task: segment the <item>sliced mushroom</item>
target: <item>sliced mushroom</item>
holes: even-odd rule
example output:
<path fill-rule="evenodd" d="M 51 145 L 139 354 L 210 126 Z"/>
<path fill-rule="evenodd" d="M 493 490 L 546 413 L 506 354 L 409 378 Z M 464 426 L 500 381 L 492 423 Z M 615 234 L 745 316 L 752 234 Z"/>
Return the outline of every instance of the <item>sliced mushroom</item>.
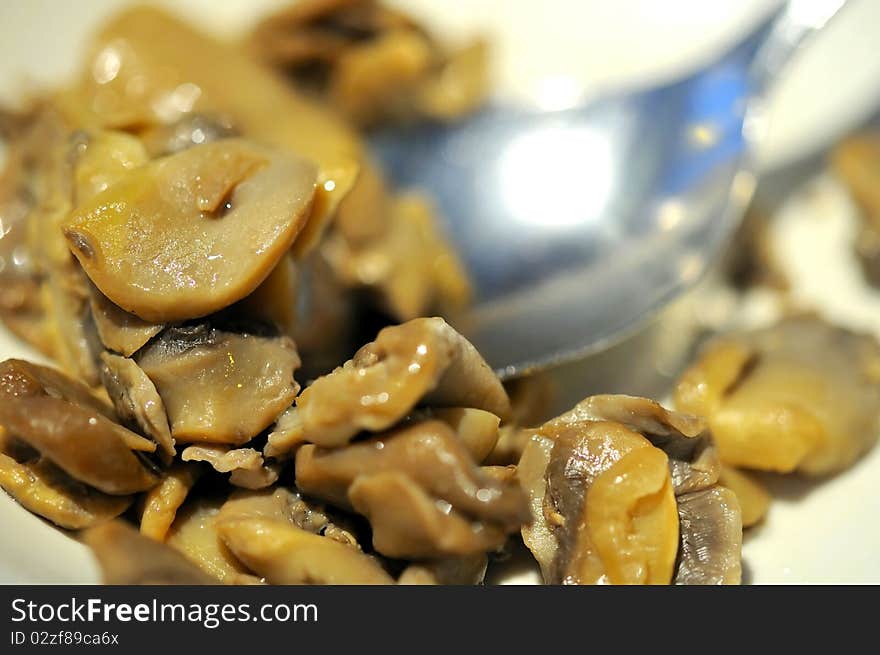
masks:
<path fill-rule="evenodd" d="M 214 580 L 202 572 L 179 553 L 165 545 L 143 536 L 124 522 L 117 520 L 88 529 L 82 533 L 82 540 L 92 549 L 102 569 L 102 580 L 104 584 L 121 585 L 151 584 L 196 585 L 216 584 Z"/>
<path fill-rule="evenodd" d="M 444 501 L 438 502 L 403 473 L 391 471 L 358 476 L 348 489 L 348 497 L 354 509 L 369 520 L 373 531 L 373 545 L 377 552 L 389 557 L 425 559 L 478 554 L 500 548 L 506 540 L 507 532 L 502 525 L 471 521 Z"/>
<path fill-rule="evenodd" d="M 305 440 L 328 448 L 343 445 L 362 430 L 381 431 L 397 423 L 420 402 L 433 407 L 474 407 L 502 416 L 509 410 L 508 399 L 499 380 L 471 344 L 439 318 L 413 320 L 403 325 L 382 329 L 374 342 L 363 346 L 353 358 L 332 373 L 317 380 L 297 398 L 297 421 L 301 430 L 281 443 L 278 439 L 273 445 L 273 452 L 279 453 Z"/>
<path fill-rule="evenodd" d="M 251 448 L 244 448 L 232 449 L 227 445 L 207 445 L 188 446 L 182 453 L 182 461 L 199 461 L 208 462 L 217 471 L 221 473 L 230 473 L 230 484 L 249 489 L 260 489 L 271 486 L 278 480 L 281 468 L 280 464 L 275 462 L 265 463 L 259 452 Z"/>
<path fill-rule="evenodd" d="M 293 343 L 288 337 L 262 336 L 248 332 L 229 332 L 204 324 L 169 328 L 136 355 L 135 360 L 154 384 L 165 405 L 173 437 L 178 443 L 203 442 L 239 445 L 248 441 L 270 425 L 291 404 L 299 389 L 293 375 L 300 361 Z"/>
<path fill-rule="evenodd" d="M 498 523 L 509 529 L 518 529 L 524 519 L 525 499 L 517 485 L 504 485 L 484 474 L 474 462 L 466 448 L 447 425 L 439 421 L 424 421 L 337 449 L 324 449 L 309 445 L 301 447 L 296 456 L 296 478 L 298 487 L 304 492 L 345 507 L 348 487 L 360 475 L 384 472 L 402 472 L 427 491 L 458 509 L 476 518 Z"/>
<path fill-rule="evenodd" d="M 712 442 L 701 419 L 668 411 L 648 399 L 623 396 L 595 396 L 582 401 L 572 410 L 534 430 L 516 471 L 530 498 L 533 524 L 523 529 L 524 540 L 537 559 L 547 582 L 584 584 L 607 583 L 669 584 L 676 576 L 676 558 L 683 562 L 687 554 L 679 550 L 679 537 L 694 541 L 694 527 L 680 522 L 678 500 L 716 490 L 719 467 Z M 718 539 L 700 557 L 707 562 L 727 562 L 734 558 L 739 567 L 740 539 L 729 540 L 730 530 L 718 532 Z M 740 529 L 739 509 L 734 502 L 728 518 Z M 678 567 L 683 580 L 688 569 Z M 710 498 L 725 498 L 726 491 Z"/>
<path fill-rule="evenodd" d="M 166 543 L 181 553 L 212 579 L 227 584 L 237 584 L 253 582 L 253 577 L 246 567 L 237 559 L 221 541 L 218 532 L 218 516 L 223 502 L 223 498 L 200 498 L 186 504 L 177 514 L 166 539 Z"/>
<path fill-rule="evenodd" d="M 95 286 L 91 285 L 90 305 L 91 313 L 101 342 L 107 349 L 121 354 L 126 357 L 130 357 L 147 343 L 151 339 L 162 331 L 164 325 L 144 321 L 138 317 L 123 310 L 114 304 L 101 293 Z"/>
<path fill-rule="evenodd" d="M 164 541 L 179 509 L 183 504 L 199 476 L 200 472 L 198 468 L 192 465 L 177 463 L 168 470 L 160 483 L 146 494 L 140 525 L 140 533 L 157 541 Z"/>
<path fill-rule="evenodd" d="M 22 463 L 5 454 L 0 453 L 0 486 L 25 508 L 61 527 L 71 529 L 82 529 L 112 519 L 124 512 L 132 503 L 132 496 L 111 496 L 94 489 L 71 478 L 50 462 L 44 459 Z"/>
<path fill-rule="evenodd" d="M 880 345 L 875 338 L 833 326 L 816 317 L 802 316 L 789 318 L 770 328 L 721 337 L 711 343 L 678 382 L 675 393 L 676 406 L 685 411 L 706 416 L 722 460 L 729 465 L 781 472 L 797 471 L 813 475 L 827 474 L 846 468 L 876 443 L 880 418 Z"/>
<path fill-rule="evenodd" d="M 501 482 L 485 474 L 476 466 L 467 450 L 448 426 L 438 421 L 425 421 L 339 449 L 326 450 L 307 445 L 300 448 L 296 457 L 296 481 L 302 491 L 344 508 L 352 507 L 367 516 L 373 526 L 374 545 L 379 552 L 394 557 L 436 558 L 484 552 L 500 546 L 509 532 L 517 530 L 528 517 L 524 497 L 516 481 Z"/>
<path fill-rule="evenodd" d="M 155 441 L 159 455 L 165 464 L 169 464 L 176 453 L 164 405 L 154 385 L 141 368 L 131 359 L 105 352 L 100 356 L 103 364 L 101 373 L 104 386 L 120 418 Z"/>
<path fill-rule="evenodd" d="M 326 508 L 315 502 L 306 500 L 298 493 L 282 488 L 272 490 L 264 489 L 257 491 L 238 491 L 233 493 L 220 509 L 219 520 L 260 517 L 289 522 L 299 528 L 314 534 L 324 536 L 356 549 L 361 550 L 357 540 L 350 530 L 340 525 L 338 517 L 332 519 Z"/>
<path fill-rule="evenodd" d="M 742 526 L 740 510 L 735 493 L 726 488 L 715 486 L 708 489 L 685 494 L 677 498 L 681 529 L 681 548 L 674 583 L 688 585 L 735 585 L 741 582 L 741 558 Z"/>
<path fill-rule="evenodd" d="M 201 145 L 154 161 L 127 173 L 109 188 L 73 211 L 63 229 L 72 251 L 93 283 L 115 304 L 145 320 L 158 323 L 200 317 L 226 308 L 255 290 L 285 254 L 308 218 L 315 186 L 315 169 L 306 161 L 239 139 L 226 139 Z"/>
<path fill-rule="evenodd" d="M 771 498 L 767 489 L 751 476 L 742 470 L 726 465 L 721 468 L 718 484 L 730 490 L 735 494 L 741 510 L 743 528 L 750 527 L 760 522 L 768 512 Z"/>
<path fill-rule="evenodd" d="M 666 456 L 646 439 L 622 425 L 601 421 L 588 421 L 584 423 L 543 427 L 526 448 L 518 471 L 525 486 L 532 494 L 533 525 L 523 529 L 524 540 L 541 564 L 546 582 L 557 584 L 668 584 L 672 578 L 678 543 L 678 517 Z"/>
<path fill-rule="evenodd" d="M 157 475 L 135 451 L 150 453 L 155 451 L 156 444 L 129 431 L 108 418 L 112 411 L 88 393 L 84 386 L 50 369 L 18 360 L 8 360 L 0 365 L 0 423 L 15 437 L 32 447 L 75 479 L 109 494 L 124 495 L 149 489 L 159 481 Z"/>
<path fill-rule="evenodd" d="M 374 290 L 384 309 L 398 320 L 405 321 L 434 311 L 444 313 L 460 308 L 468 302 L 471 292 L 467 274 L 454 249 L 445 236 L 433 206 L 421 194 L 409 193 L 394 198 L 389 204 L 387 221 L 384 230 L 372 238 L 352 239 L 341 229 L 327 239 L 323 249 L 336 274 L 348 284 Z"/>
<path fill-rule="evenodd" d="M 287 522 L 264 518 L 225 519 L 218 526 L 221 537 L 228 548 L 245 564 L 272 584 L 391 584 L 394 580 L 371 558 L 334 540 L 307 532 Z"/>

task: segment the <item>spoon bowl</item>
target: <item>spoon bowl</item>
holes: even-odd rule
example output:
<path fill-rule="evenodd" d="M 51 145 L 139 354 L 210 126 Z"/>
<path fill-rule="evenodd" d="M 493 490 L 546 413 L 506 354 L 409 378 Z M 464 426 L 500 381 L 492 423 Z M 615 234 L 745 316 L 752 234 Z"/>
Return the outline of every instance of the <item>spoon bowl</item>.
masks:
<path fill-rule="evenodd" d="M 713 63 L 676 81 L 593 100 L 589 104 L 554 113 L 494 106 L 456 125 L 431 125 L 381 132 L 372 140 L 375 150 L 396 186 L 423 188 L 435 198 L 450 235 L 470 273 L 475 288 L 475 301 L 465 314 L 449 317 L 453 325 L 467 336 L 502 377 L 510 378 L 600 352 L 624 338 L 700 281 L 739 222 L 755 186 L 754 151 L 764 132 L 761 108 L 765 90 L 806 37 L 822 27 L 840 8 L 844 0 L 792 0 L 771 20 Z"/>

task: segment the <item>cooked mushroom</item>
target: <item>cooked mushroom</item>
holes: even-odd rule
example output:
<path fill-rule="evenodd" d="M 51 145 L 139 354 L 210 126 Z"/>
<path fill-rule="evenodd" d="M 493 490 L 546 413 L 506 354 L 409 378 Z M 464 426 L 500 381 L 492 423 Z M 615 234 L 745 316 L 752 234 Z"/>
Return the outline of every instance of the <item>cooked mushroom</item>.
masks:
<path fill-rule="evenodd" d="M 880 346 L 875 338 L 833 326 L 816 317 L 802 316 L 785 319 L 774 327 L 721 337 L 710 343 L 695 363 L 683 375 L 676 386 L 675 401 L 677 408 L 707 417 L 723 461 L 729 465 L 781 472 L 797 471 L 814 475 L 826 474 L 846 468 L 876 443 L 880 416 Z"/>
<path fill-rule="evenodd" d="M 0 364 L 0 422 L 10 434 L 34 448 L 73 478 L 109 494 L 123 495 L 149 489 L 159 481 L 157 475 L 135 451 L 150 453 L 155 451 L 156 444 L 133 433 L 111 420 L 112 411 L 91 395 L 86 387 L 50 369 L 18 360 L 8 360 Z"/>
<path fill-rule="evenodd" d="M 369 520 L 373 531 L 373 545 L 377 552 L 390 557 L 424 559 L 476 554 L 499 549 L 506 540 L 507 532 L 502 525 L 483 522 L 475 522 L 449 507 L 449 503 L 435 499 L 403 473 L 391 471 L 357 476 L 348 489 L 348 497 L 353 508 Z"/>
<path fill-rule="evenodd" d="M 667 584 L 675 579 L 712 582 L 717 571 L 723 571 L 724 582 L 739 581 L 739 538 L 732 540 L 731 535 L 740 529 L 738 505 L 725 505 L 716 522 L 709 526 L 680 525 L 678 499 L 687 497 L 729 500 L 725 493 L 700 496 L 704 490 L 715 491 L 719 468 L 710 437 L 700 419 L 668 411 L 650 400 L 623 396 L 592 396 L 579 404 L 572 410 L 534 430 L 516 471 L 529 495 L 533 522 L 522 529 L 524 540 L 540 564 L 546 582 L 567 584 L 624 583 Z M 676 563 L 680 536 L 690 544 L 707 542 L 699 535 L 712 532 L 712 548 L 698 553 L 705 565 Z M 681 562 L 693 555 L 683 552 Z"/>
<path fill-rule="evenodd" d="M 95 42 L 79 84 L 72 91 L 57 96 L 57 103 L 75 124 L 127 129 L 142 129 L 176 122 L 191 113 L 227 117 L 242 134 L 261 142 L 277 146 L 315 162 L 319 167 L 316 212 L 310 219 L 324 224 L 354 183 L 362 156 L 363 147 L 357 135 L 323 106 L 302 97 L 234 44 L 219 41 L 199 32 L 174 16 L 153 7 L 135 7 L 117 15 L 103 28 Z M 115 62 L 111 74 L 105 63 L 109 61 Z"/>
<path fill-rule="evenodd" d="M 278 480 L 281 466 L 274 462 L 266 464 L 261 454 L 252 448 L 243 448 L 233 449 L 226 445 L 210 444 L 188 446 L 182 453 L 182 461 L 196 461 L 207 462 L 217 471 L 221 473 L 230 473 L 230 484 L 250 489 L 260 489 L 270 486 Z"/>
<path fill-rule="evenodd" d="M 214 580 L 201 571 L 175 550 L 141 535 L 127 524 L 117 520 L 88 529 L 82 533 L 82 540 L 92 549 L 102 569 L 102 580 L 104 584 L 121 585 L 150 584 L 198 585 L 215 584 Z"/>
<path fill-rule="evenodd" d="M 218 530 L 226 546 L 251 569 L 272 584 L 390 584 L 394 581 L 372 558 L 334 540 L 307 532 L 287 522 L 266 518 L 256 517 L 224 520 L 218 523 Z"/>
<path fill-rule="evenodd" d="M 106 190 L 78 207 L 69 217 L 63 229 L 71 249 L 90 279 L 113 303 L 149 322 L 160 322 L 190 319 L 216 312 L 247 296 L 264 280 L 291 245 L 308 218 L 315 186 L 315 171 L 312 165 L 294 156 L 275 151 L 241 139 L 226 139 L 200 145 L 152 162 L 128 172 Z"/>
<path fill-rule="evenodd" d="M 61 527 L 71 529 L 82 529 L 109 520 L 123 513 L 132 503 L 132 496 L 108 495 L 74 480 L 46 459 L 27 462 L 18 462 L 11 456 L 0 453 L 0 486 L 25 508 Z"/>
<path fill-rule="evenodd" d="M 470 343 L 439 318 L 411 320 L 403 325 L 382 329 L 374 342 L 363 346 L 353 358 L 330 374 L 318 379 L 297 398 L 297 429 L 284 432 L 270 441 L 270 453 L 281 454 L 306 441 L 328 447 L 344 445 L 361 430 L 377 432 L 395 425 L 419 403 L 434 407 L 474 407 L 502 416 L 509 410 L 508 399 L 499 380 Z"/>
<path fill-rule="evenodd" d="M 70 158 L 73 164 L 73 188 L 74 206 L 90 202 L 93 198 L 124 177 L 130 171 L 147 163 L 149 157 L 140 139 L 124 132 L 116 131 L 80 131 L 73 134 Z"/>
<path fill-rule="evenodd" d="M 430 416 L 447 424 L 453 429 L 470 453 L 476 463 L 482 463 L 496 446 L 499 434 L 500 418 L 490 412 L 473 408 L 440 408 L 430 410 Z"/>
<path fill-rule="evenodd" d="M 518 529 L 527 518 L 525 499 L 517 482 L 501 482 L 485 474 L 476 466 L 466 448 L 447 425 L 438 421 L 424 421 L 339 449 L 327 450 L 306 444 L 296 454 L 296 481 L 301 490 L 343 508 L 353 507 L 369 518 L 374 530 L 374 545 L 379 552 L 394 557 L 436 558 L 484 552 L 501 546 L 507 533 Z"/>
<path fill-rule="evenodd" d="M 105 352 L 100 356 L 103 366 L 101 372 L 103 384 L 120 418 L 153 440 L 157 446 L 157 451 L 165 464 L 169 464 L 176 453 L 164 405 L 154 385 L 141 368 L 131 359 Z"/>
<path fill-rule="evenodd" d="M 681 545 L 674 583 L 688 585 L 699 584 L 704 585 L 739 584 L 741 579 L 741 555 L 742 529 L 740 509 L 735 493 L 723 487 L 716 486 L 685 494 L 677 498 L 681 530 Z"/>
<path fill-rule="evenodd" d="M 519 467 L 519 474 L 531 498 L 533 524 L 522 529 L 524 541 L 539 562 L 546 582 L 553 584 L 668 584 L 672 579 L 678 546 L 678 518 L 667 458 L 643 437 L 621 425 L 603 421 L 588 421 L 583 424 L 560 425 L 545 435 L 538 431 L 526 448 Z"/>
<path fill-rule="evenodd" d="M 141 517 L 140 530 L 142 534 L 158 541 L 164 541 L 178 511 L 183 504 L 200 474 L 199 469 L 193 465 L 177 463 L 168 470 L 160 483 L 145 494 L 143 511 Z"/>
<path fill-rule="evenodd" d="M 166 538 L 166 543 L 182 554 L 212 579 L 227 584 L 252 583 L 254 579 L 250 572 L 229 550 L 221 541 L 218 532 L 218 516 L 223 502 L 223 498 L 211 498 L 203 497 L 187 503 L 177 514 Z"/>
<path fill-rule="evenodd" d="M 327 509 L 315 502 L 306 500 L 297 492 L 281 488 L 271 490 L 265 489 L 254 491 L 235 491 L 220 509 L 219 520 L 250 518 L 266 518 L 289 522 L 299 528 L 314 534 L 324 536 L 360 551 L 360 546 L 352 532 L 338 523 L 339 519 L 335 517 L 332 519 Z"/>
<path fill-rule="evenodd" d="M 286 74 L 302 89 L 321 96 L 356 123 L 370 125 L 385 119 L 425 115 L 437 119 L 454 119 L 474 109 L 483 101 L 488 88 L 485 44 L 479 41 L 456 51 L 446 52 L 427 31 L 410 17 L 373 0 L 313 0 L 298 3 L 271 16 L 257 25 L 248 43 L 257 56 Z"/>
<path fill-rule="evenodd" d="M 91 314 L 99 337 L 104 347 L 111 351 L 119 353 L 126 357 L 130 357 L 147 343 L 152 338 L 162 331 L 164 325 L 144 321 L 138 317 L 123 310 L 114 304 L 101 293 L 95 286 L 91 284 L 90 304 Z"/>
<path fill-rule="evenodd" d="M 417 193 L 408 193 L 396 197 L 388 205 L 385 228 L 370 238 L 352 238 L 344 229 L 337 230 L 326 242 L 323 249 L 338 276 L 349 284 L 374 289 L 384 309 L 399 320 L 404 321 L 435 311 L 447 312 L 460 308 L 468 302 L 471 292 L 467 274 L 454 249 L 444 235 L 433 206 L 426 198 Z"/>
<path fill-rule="evenodd" d="M 259 330 L 248 332 L 232 332 L 202 324 L 170 327 L 135 355 L 135 361 L 155 385 L 165 405 L 173 437 L 178 443 L 203 442 L 239 445 L 248 441 L 270 425 L 293 401 L 299 388 L 293 376 L 300 363 L 294 344 L 288 337 L 259 336 Z"/>

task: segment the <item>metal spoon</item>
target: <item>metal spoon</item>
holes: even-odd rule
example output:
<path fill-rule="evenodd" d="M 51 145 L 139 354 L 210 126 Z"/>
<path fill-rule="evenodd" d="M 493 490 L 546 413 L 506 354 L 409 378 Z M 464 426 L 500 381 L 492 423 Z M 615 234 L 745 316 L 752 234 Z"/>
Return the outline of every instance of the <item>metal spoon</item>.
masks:
<path fill-rule="evenodd" d="M 764 24 L 738 46 L 704 68 L 674 82 L 604 98 L 570 110 L 542 113 L 495 106 L 453 126 L 426 126 L 377 134 L 373 144 L 395 185 L 423 188 L 432 194 L 447 222 L 449 233 L 472 276 L 476 300 L 465 315 L 449 317 L 505 379 L 601 352 L 637 329 L 701 279 L 740 220 L 755 184 L 754 150 L 764 131 L 761 108 L 768 86 L 807 37 L 824 26 L 846 0 L 791 0 L 769 24 Z"/>

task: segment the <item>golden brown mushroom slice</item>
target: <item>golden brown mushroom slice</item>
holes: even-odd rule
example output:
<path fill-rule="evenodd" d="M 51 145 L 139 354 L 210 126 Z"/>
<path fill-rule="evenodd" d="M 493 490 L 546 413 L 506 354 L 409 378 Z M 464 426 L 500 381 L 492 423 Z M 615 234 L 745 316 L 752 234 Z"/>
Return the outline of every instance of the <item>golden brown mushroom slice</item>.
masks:
<path fill-rule="evenodd" d="M 474 407 L 503 417 L 509 409 L 509 401 L 501 383 L 473 346 L 440 318 L 423 318 L 383 329 L 374 341 L 362 347 L 353 358 L 327 376 L 318 379 L 297 398 L 297 429 L 288 431 L 269 442 L 270 452 L 280 454 L 290 450 L 303 440 L 330 448 L 343 445 L 362 430 L 377 432 L 395 425 L 419 403 L 434 407 Z"/>
<path fill-rule="evenodd" d="M 547 582 L 589 584 L 738 583 L 740 572 L 741 525 L 739 508 L 733 494 L 716 486 L 720 468 L 714 446 L 702 420 L 673 412 L 648 399 L 610 395 L 587 398 L 572 410 L 534 430 L 516 471 L 530 498 L 533 524 L 523 529 L 524 540 L 537 559 Z M 704 508 L 708 523 L 697 521 L 692 508 Z"/>
<path fill-rule="evenodd" d="M 111 420 L 112 411 L 89 393 L 86 387 L 51 369 L 19 360 L 8 360 L 0 364 L 0 422 L 10 434 L 38 451 L 73 478 L 111 495 L 124 495 L 149 489 L 159 481 L 158 476 L 144 458 L 133 452 L 150 453 L 156 451 L 156 444 L 130 431 Z"/>
<path fill-rule="evenodd" d="M 166 409 L 173 437 L 179 443 L 206 442 L 216 444 L 242 445 L 270 425 L 293 401 L 299 389 L 293 375 L 300 363 L 294 344 L 288 337 L 260 335 L 272 333 L 257 326 L 249 331 L 228 331 L 205 324 L 170 327 L 135 355 L 135 361 L 155 385 Z"/>
<path fill-rule="evenodd" d="M 177 463 L 168 470 L 160 483 L 155 487 L 147 492 L 144 498 L 144 505 L 139 529 L 142 534 L 158 541 L 164 541 L 178 511 L 188 496 L 190 491 L 200 476 L 200 469 L 193 464 Z"/>
<path fill-rule="evenodd" d="M 182 554 L 212 579 L 227 584 L 252 583 L 254 579 L 250 571 L 221 541 L 218 532 L 218 516 L 225 499 L 217 497 L 202 497 L 186 503 L 178 512 L 165 540 L 167 544 Z"/>
<path fill-rule="evenodd" d="M 802 316 L 786 319 L 769 328 L 721 337 L 710 343 L 697 360 L 680 378 L 675 391 L 675 402 L 678 409 L 706 416 L 722 460 L 733 466 L 780 472 L 798 471 L 813 475 L 827 474 L 846 468 L 876 443 L 880 416 L 880 345 L 874 337 L 833 326 L 816 317 Z"/>
<path fill-rule="evenodd" d="M 131 359 L 104 352 L 101 356 L 102 365 L 101 374 L 103 383 L 119 417 L 156 442 L 158 453 L 164 464 L 169 464 L 176 453 L 175 446 L 170 430 L 164 404 L 154 385 L 141 368 Z"/>
<path fill-rule="evenodd" d="M 546 584 L 669 584 L 673 577 L 679 537 L 678 513 L 666 455 L 640 434 L 620 424 L 598 420 L 546 424 L 536 432 L 527 446 L 517 471 L 530 499 L 533 523 L 522 530 L 524 541 L 539 562 Z"/>
<path fill-rule="evenodd" d="M 240 139 L 225 139 L 197 146 L 153 161 L 127 173 L 109 188 L 73 211 L 63 229 L 72 251 L 93 283 L 115 304 L 145 320 L 157 323 L 195 318 L 218 311 L 243 298 L 258 287 L 288 250 L 308 218 L 315 189 L 316 170 L 305 160 Z"/>
<path fill-rule="evenodd" d="M 82 533 L 82 541 L 92 549 L 101 567 L 103 583 L 117 585 L 198 585 L 217 584 L 214 580 L 201 571 L 181 554 L 165 545 L 143 536 L 120 519 L 88 529 Z"/>
<path fill-rule="evenodd" d="M 129 496 L 107 495 L 73 479 L 47 460 L 41 459 L 35 461 L 19 462 L 9 455 L 0 453 L 0 486 L 26 509 L 63 528 L 80 529 L 92 526 L 119 516 L 131 505 L 133 498 Z"/>
<path fill-rule="evenodd" d="M 223 520 L 218 525 L 218 530 L 226 546 L 251 569 L 272 584 L 340 584 L 359 585 L 392 584 L 393 580 L 376 561 L 368 556 L 334 540 L 313 534 L 287 522 L 266 518 L 255 517 Z"/>
<path fill-rule="evenodd" d="M 328 450 L 306 444 L 296 454 L 296 485 L 304 492 L 342 508 L 352 508 L 367 516 L 373 526 L 374 545 L 378 551 L 390 556 L 434 559 L 483 552 L 499 547 L 509 533 L 518 529 L 529 517 L 522 491 L 516 481 L 497 479 L 484 473 L 475 463 L 464 445 L 447 424 L 433 420 L 417 423 L 343 448 Z"/>
<path fill-rule="evenodd" d="M 260 517 L 289 522 L 299 528 L 314 534 L 324 536 L 356 549 L 361 549 L 352 531 L 341 525 L 342 521 L 336 517 L 332 517 L 326 508 L 314 501 L 304 499 L 300 493 L 284 488 L 241 491 L 234 491 L 221 508 L 218 520 Z"/>

